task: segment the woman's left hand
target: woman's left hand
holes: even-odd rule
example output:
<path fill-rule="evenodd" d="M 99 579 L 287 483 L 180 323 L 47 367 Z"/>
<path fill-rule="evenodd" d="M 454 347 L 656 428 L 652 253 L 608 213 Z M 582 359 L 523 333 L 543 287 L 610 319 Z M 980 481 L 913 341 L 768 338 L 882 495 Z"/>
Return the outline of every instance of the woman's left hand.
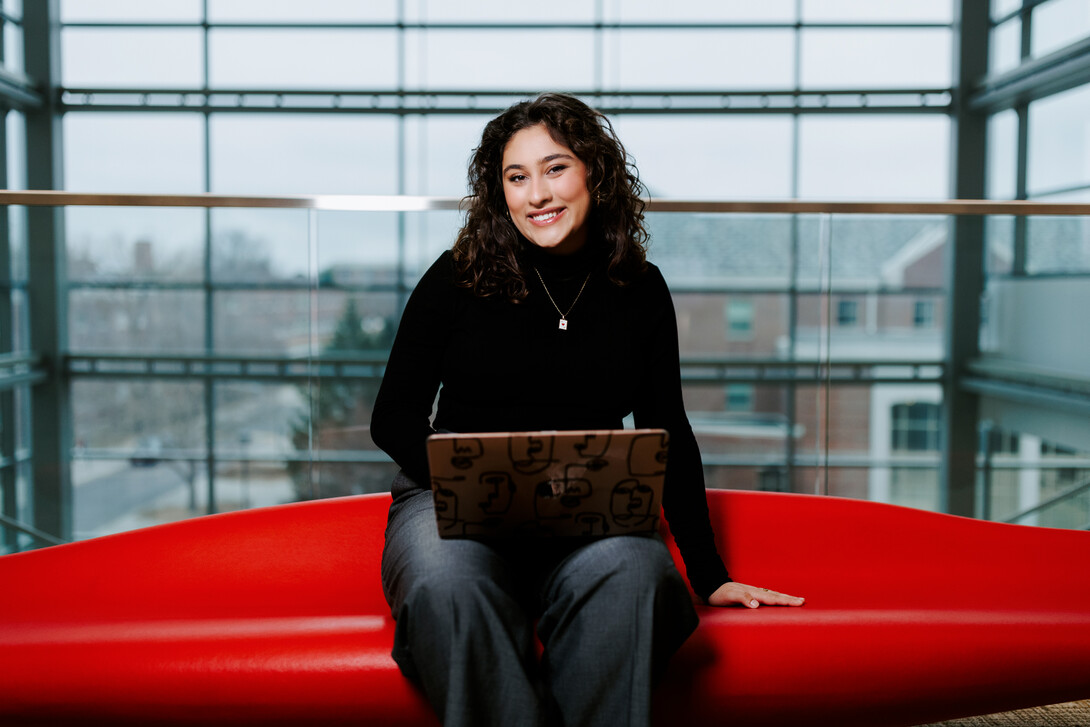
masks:
<path fill-rule="evenodd" d="M 728 582 L 721 586 L 708 597 L 708 604 L 714 606 L 722 606 L 741 605 L 751 608 L 757 608 L 761 605 L 800 606 L 804 604 L 804 598 L 789 595 L 764 588 L 751 586 L 735 582 Z"/>

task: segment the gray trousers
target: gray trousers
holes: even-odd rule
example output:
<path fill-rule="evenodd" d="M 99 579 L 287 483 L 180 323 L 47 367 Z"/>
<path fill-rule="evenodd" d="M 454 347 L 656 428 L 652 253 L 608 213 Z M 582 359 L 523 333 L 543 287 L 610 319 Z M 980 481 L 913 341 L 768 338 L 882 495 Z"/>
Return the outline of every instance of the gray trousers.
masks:
<path fill-rule="evenodd" d="M 697 625 L 697 617 L 688 591 L 660 537 L 621 536 L 574 544 L 557 541 L 505 541 L 494 546 L 477 540 L 439 539 L 431 494 L 400 473 L 394 482 L 382 562 L 382 583 L 396 623 L 393 657 L 405 675 L 420 685 L 443 723 L 449 727 L 569 725 L 649 725 L 651 684 L 668 659 Z M 538 661 L 534 637 L 535 629 L 545 650 Z"/>

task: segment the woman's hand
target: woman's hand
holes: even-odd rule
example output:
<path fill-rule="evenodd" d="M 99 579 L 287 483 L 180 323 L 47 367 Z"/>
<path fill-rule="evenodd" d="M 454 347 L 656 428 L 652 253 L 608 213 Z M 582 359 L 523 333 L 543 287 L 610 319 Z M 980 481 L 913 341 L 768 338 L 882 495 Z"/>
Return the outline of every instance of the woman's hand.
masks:
<path fill-rule="evenodd" d="M 735 582 L 728 582 L 721 586 L 709 596 L 708 601 L 709 605 L 716 606 L 742 605 L 751 608 L 757 608 L 761 605 L 800 606 L 804 604 L 804 598 L 781 593 L 762 588 Z"/>

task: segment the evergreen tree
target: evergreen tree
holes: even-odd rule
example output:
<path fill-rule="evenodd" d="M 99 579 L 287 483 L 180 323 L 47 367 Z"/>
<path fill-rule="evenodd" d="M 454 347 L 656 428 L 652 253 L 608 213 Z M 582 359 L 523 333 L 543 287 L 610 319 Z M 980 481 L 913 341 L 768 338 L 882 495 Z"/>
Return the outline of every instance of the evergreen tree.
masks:
<path fill-rule="evenodd" d="M 307 454 L 312 445 L 315 450 L 334 451 L 360 450 L 373 448 L 367 428 L 380 383 L 379 378 L 318 378 L 313 382 L 299 387 L 308 404 L 293 426 L 292 438 L 296 451 Z M 326 463 L 319 465 L 303 461 L 290 463 L 289 469 L 298 499 L 339 496 L 381 490 L 388 486 L 392 474 L 387 468 L 363 463 Z M 383 352 L 389 350 L 394 334 L 393 321 L 380 316 L 361 316 L 354 299 L 349 299 L 335 329 L 332 339 L 322 349 L 321 358 L 351 358 L 365 352 Z M 313 416 L 313 431 L 309 425 Z"/>

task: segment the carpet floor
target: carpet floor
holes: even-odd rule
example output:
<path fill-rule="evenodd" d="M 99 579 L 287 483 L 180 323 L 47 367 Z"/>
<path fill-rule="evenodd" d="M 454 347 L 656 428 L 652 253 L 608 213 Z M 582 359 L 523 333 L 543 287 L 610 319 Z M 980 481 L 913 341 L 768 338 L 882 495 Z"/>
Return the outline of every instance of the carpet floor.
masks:
<path fill-rule="evenodd" d="M 986 715 L 957 719 L 935 723 L 922 727 L 1090 727 L 1090 700 L 1084 700 Z"/>

